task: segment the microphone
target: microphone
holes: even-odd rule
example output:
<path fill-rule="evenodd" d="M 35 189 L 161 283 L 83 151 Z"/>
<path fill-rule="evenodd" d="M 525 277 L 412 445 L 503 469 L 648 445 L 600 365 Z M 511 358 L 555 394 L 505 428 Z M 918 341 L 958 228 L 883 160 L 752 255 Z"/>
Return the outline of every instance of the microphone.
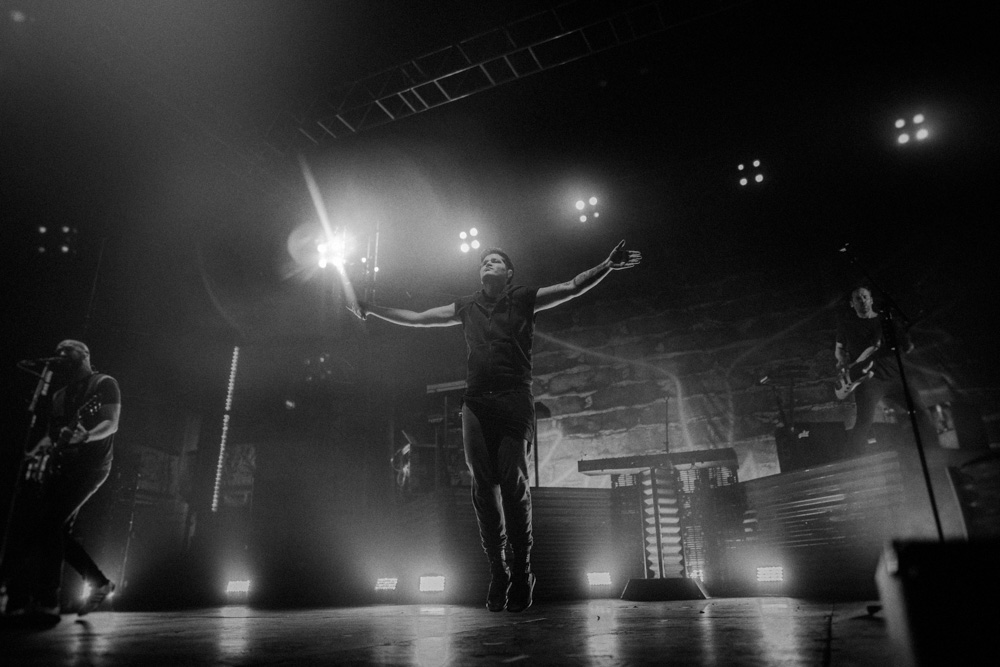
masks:
<path fill-rule="evenodd" d="M 47 357 L 32 359 L 23 360 L 18 363 L 22 365 L 34 364 L 38 364 L 59 363 L 65 360 L 65 357 L 59 356 L 53 357 Z"/>

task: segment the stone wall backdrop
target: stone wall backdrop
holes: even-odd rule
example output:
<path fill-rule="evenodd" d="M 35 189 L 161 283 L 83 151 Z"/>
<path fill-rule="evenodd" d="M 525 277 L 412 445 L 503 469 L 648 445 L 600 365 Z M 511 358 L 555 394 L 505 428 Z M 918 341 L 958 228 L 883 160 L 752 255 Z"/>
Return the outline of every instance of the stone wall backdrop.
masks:
<path fill-rule="evenodd" d="M 675 452 L 731 447 L 738 453 L 740 481 L 780 473 L 774 438 L 775 427 L 788 417 L 788 379 L 793 378 L 795 421 L 853 422 L 853 400 L 838 401 L 833 394 L 835 369 L 833 350 L 838 309 L 848 307 L 838 298 L 832 301 L 821 285 L 798 282 L 778 287 L 766 274 L 743 274 L 700 284 L 691 283 L 633 297 L 595 300 L 538 314 L 534 354 L 535 397 L 552 415 L 539 418 L 539 474 L 541 486 L 597 487 L 610 485 L 610 476 L 586 476 L 577 472 L 578 460 L 668 451 Z M 954 374 L 942 369 L 961 365 L 958 343 L 931 327 L 910 329 L 919 347 L 906 358 L 913 382 L 926 403 L 954 399 Z M 974 393 L 990 426 L 996 421 L 996 388 L 978 387 Z M 761 383 L 765 376 L 775 383 Z"/>

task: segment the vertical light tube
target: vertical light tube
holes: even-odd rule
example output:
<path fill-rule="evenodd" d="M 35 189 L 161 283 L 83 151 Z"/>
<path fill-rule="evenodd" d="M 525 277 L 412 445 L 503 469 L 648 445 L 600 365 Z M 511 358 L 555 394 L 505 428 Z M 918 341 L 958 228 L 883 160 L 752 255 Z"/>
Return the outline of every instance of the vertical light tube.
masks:
<path fill-rule="evenodd" d="M 235 346 L 233 351 L 224 413 L 215 481 L 211 509 L 213 513 L 217 512 L 226 450 L 226 445 L 235 381 L 238 365 L 239 347 Z"/>

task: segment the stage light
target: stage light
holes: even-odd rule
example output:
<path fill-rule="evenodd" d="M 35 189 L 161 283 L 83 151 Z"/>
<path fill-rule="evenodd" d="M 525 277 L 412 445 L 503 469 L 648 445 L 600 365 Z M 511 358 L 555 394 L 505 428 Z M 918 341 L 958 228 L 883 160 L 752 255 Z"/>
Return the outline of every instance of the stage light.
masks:
<path fill-rule="evenodd" d="M 398 583 L 398 578 L 394 577 L 381 577 L 376 580 L 375 591 L 381 592 L 388 591 L 395 591 Z"/>
<path fill-rule="evenodd" d="M 239 347 L 235 346 L 233 350 L 225 407 L 223 418 L 219 452 L 211 509 L 213 513 L 217 512 L 222 481 L 223 467 L 225 459 L 227 441 L 235 380 L 238 367 L 239 353 Z"/>
<path fill-rule="evenodd" d="M 577 218 L 579 222 L 583 223 L 588 221 L 592 217 L 600 217 L 597 209 L 598 199 L 595 195 L 590 195 L 586 200 L 582 199 L 576 201 L 575 205 L 575 209 L 581 213 Z"/>
<path fill-rule="evenodd" d="M 610 572 L 588 572 L 586 574 L 589 586 L 610 586 L 612 583 Z"/>
<path fill-rule="evenodd" d="M 427 575 L 419 577 L 419 592 L 443 592 L 445 587 L 445 577 L 442 575 Z"/>
<path fill-rule="evenodd" d="M 902 131 L 897 135 L 896 140 L 899 145 L 904 145 L 910 143 L 911 139 L 922 141 L 929 137 L 929 128 L 925 125 L 926 119 L 925 114 L 919 113 L 914 115 L 909 122 L 903 118 L 898 118 L 894 124 L 896 129 Z"/>
<path fill-rule="evenodd" d="M 763 566 L 756 568 L 758 582 L 782 582 L 784 579 L 783 566 Z"/>
<path fill-rule="evenodd" d="M 43 226 L 39 226 L 38 231 L 40 234 L 44 234 L 47 233 L 47 227 Z"/>
<path fill-rule="evenodd" d="M 764 179 L 760 159 L 754 159 L 748 168 L 747 164 L 741 163 L 737 165 L 738 172 L 755 172 L 752 174 L 741 174 L 738 181 L 740 185 L 746 187 L 751 181 L 758 183 L 762 183 Z"/>
<path fill-rule="evenodd" d="M 478 249 L 481 245 L 479 240 L 471 237 L 478 237 L 478 228 L 473 227 L 466 231 L 464 230 L 460 232 L 459 237 L 462 242 L 459 248 L 463 253 L 467 253 L 472 249 Z M 466 242 L 467 239 L 473 239 L 470 241 Z"/>
<path fill-rule="evenodd" d="M 245 595 L 249 593 L 251 581 L 249 580 L 232 580 L 227 583 L 226 592 L 227 595 Z"/>
<path fill-rule="evenodd" d="M 318 257 L 318 264 L 322 269 L 331 264 L 339 270 L 343 270 L 346 261 L 346 257 L 348 249 L 348 243 L 346 230 L 326 240 L 321 240 L 317 241 L 316 246 Z"/>

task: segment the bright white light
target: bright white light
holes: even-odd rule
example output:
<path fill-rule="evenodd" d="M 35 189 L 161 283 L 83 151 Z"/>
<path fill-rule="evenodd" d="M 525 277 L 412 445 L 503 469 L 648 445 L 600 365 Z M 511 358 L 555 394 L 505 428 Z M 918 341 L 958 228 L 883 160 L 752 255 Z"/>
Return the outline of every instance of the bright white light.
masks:
<path fill-rule="evenodd" d="M 895 127 L 898 129 L 902 129 L 905 125 L 905 120 L 903 119 L 898 119 L 895 123 Z"/>
<path fill-rule="evenodd" d="M 690 578 L 699 580 L 703 580 L 704 576 L 703 570 L 695 568 L 695 569 L 690 570 L 689 575 Z"/>
<path fill-rule="evenodd" d="M 375 591 L 394 591 L 398 583 L 398 578 L 394 577 L 381 577 L 376 580 Z"/>
<path fill-rule="evenodd" d="M 465 243 L 461 243 L 460 248 L 461 252 L 465 253 L 469 253 L 470 248 L 469 244 Z"/>
<path fill-rule="evenodd" d="M 748 182 L 748 179 L 744 177 L 739 180 L 741 186 L 746 186 Z"/>
<path fill-rule="evenodd" d="M 609 586 L 612 584 L 610 572 L 589 572 L 586 574 L 588 581 L 588 585 L 593 586 L 601 586 L 605 585 Z"/>
<path fill-rule="evenodd" d="M 225 410 L 223 417 L 221 438 L 215 479 L 211 509 L 213 513 L 218 511 L 220 491 L 222 482 L 223 464 L 225 460 L 227 439 L 236 375 L 238 367 L 239 347 L 235 346 L 232 354 L 226 401 L 224 406 Z"/>
<path fill-rule="evenodd" d="M 925 118 L 923 114 L 918 114 L 913 117 L 913 121 L 915 124 L 919 124 L 923 122 L 924 122 Z"/>
<path fill-rule="evenodd" d="M 375 266 L 373 270 L 373 271 L 377 273 L 379 271 L 379 267 L 377 266 Z"/>
<path fill-rule="evenodd" d="M 899 135 L 898 139 L 898 143 L 901 144 L 905 144 L 909 142 L 910 138 L 908 134 L 907 133 L 903 133 Z"/>
<path fill-rule="evenodd" d="M 738 165 L 738 170 L 742 171 L 744 169 L 744 165 L 742 163 Z"/>
<path fill-rule="evenodd" d="M 60 251 L 64 253 L 68 253 L 69 251 L 69 247 L 65 245 L 63 245 L 60 247 Z"/>
<path fill-rule="evenodd" d="M 763 175 L 761 174 L 757 174 L 755 177 L 755 181 L 759 183 L 763 181 Z"/>
<path fill-rule="evenodd" d="M 318 261 L 318 266 L 321 268 L 326 268 L 326 267 L 328 263 L 326 259 L 326 258 L 321 256 Z"/>
<path fill-rule="evenodd" d="M 65 234 L 67 234 L 70 232 L 70 228 L 67 226 L 63 226 L 62 228 L 62 232 Z"/>
<path fill-rule="evenodd" d="M 470 236 L 476 236 L 478 235 L 478 231 L 477 228 L 471 228 L 469 232 Z"/>
<path fill-rule="evenodd" d="M 251 582 L 248 580 L 240 580 L 238 581 L 229 581 L 226 588 L 226 594 L 244 594 L 249 592 Z"/>
<path fill-rule="evenodd" d="M 45 234 L 47 231 L 47 227 L 43 226 L 39 226 L 38 231 L 40 232 L 38 233 Z"/>
<path fill-rule="evenodd" d="M 86 600 L 89 596 L 91 591 L 91 587 L 89 583 L 84 582 L 80 598 L 82 600 Z"/>
<path fill-rule="evenodd" d="M 597 218 L 600 215 L 598 211 L 596 211 L 593 213 L 593 217 Z"/>
<path fill-rule="evenodd" d="M 917 131 L 915 136 L 917 140 L 922 140 L 926 138 L 930 134 L 926 128 L 922 128 Z"/>
<path fill-rule="evenodd" d="M 581 210 L 585 207 L 585 203 L 583 200 L 579 200 L 580 201 L 577 201 L 575 207 L 576 205 L 577 210 Z"/>
<path fill-rule="evenodd" d="M 473 240 L 470 246 L 474 249 L 478 249 L 480 246 L 480 242 L 477 240 Z"/>
<path fill-rule="evenodd" d="M 444 590 L 445 584 L 445 576 L 436 575 L 434 576 L 421 576 L 419 580 L 419 590 L 422 592 L 440 592 Z"/>
<path fill-rule="evenodd" d="M 579 217 L 579 221 L 582 222 L 586 222 L 588 218 L 587 217 L 586 215 L 582 215 Z"/>
<path fill-rule="evenodd" d="M 783 567 L 779 566 L 766 566 L 757 568 L 757 582 L 779 582 L 783 581 Z"/>
<path fill-rule="evenodd" d="M 754 160 L 753 162 L 753 166 L 755 167 L 759 167 L 760 165 L 760 160 Z"/>
<path fill-rule="evenodd" d="M 590 205 L 596 205 L 598 201 L 597 198 L 592 196 L 589 200 Z"/>
<path fill-rule="evenodd" d="M 467 234 L 465 231 L 461 231 L 459 235 L 460 239 L 464 240 L 465 239 L 466 239 L 468 235 Z"/>

